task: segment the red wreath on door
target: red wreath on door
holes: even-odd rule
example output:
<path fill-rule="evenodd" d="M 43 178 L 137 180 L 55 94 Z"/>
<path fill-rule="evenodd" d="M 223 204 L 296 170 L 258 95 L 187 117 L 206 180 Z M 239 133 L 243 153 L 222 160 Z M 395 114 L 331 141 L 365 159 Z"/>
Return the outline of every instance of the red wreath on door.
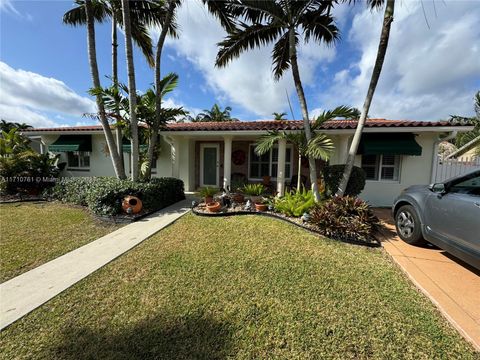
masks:
<path fill-rule="evenodd" d="M 244 164 L 246 159 L 246 155 L 244 151 L 242 150 L 237 150 L 232 153 L 232 162 L 236 165 L 242 165 Z"/>

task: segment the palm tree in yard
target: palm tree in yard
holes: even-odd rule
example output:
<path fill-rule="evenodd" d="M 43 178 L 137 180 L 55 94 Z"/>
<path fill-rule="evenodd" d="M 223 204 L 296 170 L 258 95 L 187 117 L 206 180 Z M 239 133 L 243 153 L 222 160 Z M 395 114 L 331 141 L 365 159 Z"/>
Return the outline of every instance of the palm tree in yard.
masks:
<path fill-rule="evenodd" d="M 222 110 L 218 104 L 214 104 L 210 110 L 206 109 L 201 113 L 197 115 L 197 117 L 192 121 L 199 122 L 217 122 L 232 121 L 236 120 L 231 117 L 231 111 L 232 109 L 229 105 Z"/>
<path fill-rule="evenodd" d="M 93 4 L 92 0 L 85 0 L 86 19 L 87 29 L 88 55 L 91 75 L 94 88 L 100 88 L 100 81 L 96 55 L 95 33 L 94 16 L 95 4 Z M 112 160 L 115 173 L 117 177 L 122 179 L 126 178 L 123 164 L 119 156 L 119 153 L 115 145 L 115 141 L 106 115 L 104 105 L 100 96 L 96 96 L 96 100 L 100 122 L 104 132 L 107 144 Z"/>
<path fill-rule="evenodd" d="M 157 25 L 162 23 L 165 17 L 164 9 L 161 6 L 163 1 L 146 1 L 134 0 L 129 3 L 130 6 L 132 38 L 143 53 L 148 63 L 153 67 L 154 61 L 152 46 L 152 42 L 148 34 L 148 25 Z M 120 0 L 113 0 L 101 1 L 95 0 L 90 2 L 92 7 L 92 14 L 95 22 L 102 23 L 110 19 L 112 26 L 111 38 L 112 42 L 112 73 L 111 78 L 112 82 L 116 87 L 118 84 L 118 51 L 117 26 L 123 27 L 123 20 L 121 4 Z M 86 16 L 86 0 L 75 0 L 77 6 L 65 13 L 63 17 L 63 22 L 68 25 L 79 26 L 85 25 L 87 21 Z M 117 121 L 116 126 L 116 141 L 117 149 L 120 160 L 120 164 L 123 169 L 122 131 L 123 124 Z M 118 103 L 117 106 L 116 117 L 120 118 L 119 109 Z M 124 177 L 124 169 L 122 171 Z"/>
<path fill-rule="evenodd" d="M 350 176 L 360 141 L 362 133 L 370 107 L 381 72 L 383 65 L 388 45 L 391 26 L 393 20 L 395 0 L 386 0 L 386 3 L 382 28 L 377 54 L 376 60 L 371 77 L 370 83 L 360 117 L 349 151 L 343 175 L 336 193 L 337 196 L 343 196 L 345 192 Z M 385 0 L 368 0 L 369 7 L 377 7 L 382 5 Z"/>
<path fill-rule="evenodd" d="M 274 120 L 286 120 L 285 116 L 287 116 L 287 113 L 284 112 L 280 113 L 275 112 L 273 113 L 272 114 L 274 118 Z"/>
<path fill-rule="evenodd" d="M 302 157 L 312 157 L 316 160 L 321 159 L 325 161 L 329 159 L 334 149 L 333 142 L 328 136 L 323 133 L 319 132 L 321 127 L 324 122 L 340 117 L 349 119 L 355 117 L 355 110 L 346 106 L 339 106 L 333 110 L 324 112 L 318 116 L 311 126 L 312 134 L 312 139 L 307 140 L 305 131 L 272 131 L 267 134 L 260 137 L 257 143 L 255 150 L 258 155 L 263 155 L 272 149 L 279 140 L 283 139 L 292 144 L 298 154 L 297 188 L 297 192 L 300 192 L 301 176 L 300 172 L 301 166 L 301 161 Z"/>
<path fill-rule="evenodd" d="M 228 2 L 228 11 L 239 19 L 236 28 L 229 32 L 226 38 L 218 44 L 220 48 L 216 60 L 216 65 L 223 67 L 246 51 L 270 44 L 274 44 L 272 55 L 274 76 L 276 80 L 280 79 L 286 70 L 291 68 L 297 94 L 299 99 L 303 120 L 306 140 L 310 142 L 313 138 L 306 100 L 300 76 L 297 58 L 297 46 L 302 35 L 305 42 L 312 40 L 318 43 L 332 44 L 338 38 L 338 30 L 330 13 L 332 2 L 316 0 L 277 0 L 273 1 L 253 0 L 237 0 Z M 314 156 L 309 156 L 310 179 L 316 201 L 320 200 L 317 182 L 317 174 Z"/>

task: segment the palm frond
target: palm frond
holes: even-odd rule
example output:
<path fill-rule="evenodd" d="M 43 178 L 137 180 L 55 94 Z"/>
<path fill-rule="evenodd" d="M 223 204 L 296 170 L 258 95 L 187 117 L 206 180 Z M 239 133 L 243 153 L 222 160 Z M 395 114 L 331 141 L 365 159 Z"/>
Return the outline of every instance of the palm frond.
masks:
<path fill-rule="evenodd" d="M 357 118 L 358 113 L 357 112 L 358 110 L 354 108 L 343 105 L 341 105 L 332 110 L 323 111 L 317 118 L 314 123 L 312 127 L 315 129 L 319 128 L 324 122 L 338 118 L 352 119 Z"/>
<path fill-rule="evenodd" d="M 323 14 L 323 10 L 317 10 L 319 11 L 306 12 L 301 16 L 300 20 L 299 20 L 304 32 L 304 40 L 306 44 L 311 39 L 318 43 L 323 42 L 328 45 L 332 44 L 340 38 L 339 30 L 335 24 L 334 19 L 331 15 Z"/>
<path fill-rule="evenodd" d="M 273 72 L 275 80 L 278 81 L 283 75 L 285 71 L 289 69 L 290 65 L 289 37 L 288 31 L 275 43 L 272 53 L 273 67 Z M 298 37 L 295 37 L 295 46 L 299 45 L 298 44 Z"/>
<path fill-rule="evenodd" d="M 237 28 L 233 31 L 222 41 L 218 45 L 220 49 L 217 55 L 215 66 L 223 67 L 227 65 L 232 59 L 236 58 L 245 51 L 267 45 L 275 40 L 281 33 L 282 29 L 275 25 L 271 25 L 257 24 L 249 25 L 245 23 L 241 23 L 239 28 Z"/>
<path fill-rule="evenodd" d="M 152 43 L 147 26 L 145 24 L 136 22 L 137 21 L 132 21 L 131 32 L 132 38 L 135 43 L 140 49 L 144 55 L 146 59 L 148 64 L 152 67 L 154 66 L 154 59 Z"/>
<path fill-rule="evenodd" d="M 66 12 L 63 16 L 63 23 L 69 25 L 75 26 L 86 25 L 86 19 L 85 0 L 80 0 L 75 2 L 78 6 Z M 111 15 L 111 11 L 108 5 L 101 1 L 92 1 L 92 11 L 93 17 L 97 22 L 101 23 L 105 21 Z"/>
<path fill-rule="evenodd" d="M 260 136 L 256 144 L 256 146 L 254 150 L 256 154 L 261 155 L 265 154 L 266 153 L 272 149 L 274 145 L 279 141 L 277 140 L 285 139 L 287 135 L 283 132 L 275 131 L 269 131 L 267 134 Z"/>
<path fill-rule="evenodd" d="M 326 135 L 321 133 L 317 133 L 308 143 L 307 148 L 306 155 L 313 158 L 317 159 L 328 160 L 333 152 L 334 148 L 333 141 Z"/>

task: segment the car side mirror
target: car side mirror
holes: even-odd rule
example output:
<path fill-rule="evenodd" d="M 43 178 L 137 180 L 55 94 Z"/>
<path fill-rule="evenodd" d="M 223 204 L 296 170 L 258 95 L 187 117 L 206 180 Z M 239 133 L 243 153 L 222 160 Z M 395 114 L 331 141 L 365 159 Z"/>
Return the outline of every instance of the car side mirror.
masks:
<path fill-rule="evenodd" d="M 446 193 L 446 188 L 444 183 L 434 183 L 429 186 L 429 189 L 433 192 L 442 195 Z"/>

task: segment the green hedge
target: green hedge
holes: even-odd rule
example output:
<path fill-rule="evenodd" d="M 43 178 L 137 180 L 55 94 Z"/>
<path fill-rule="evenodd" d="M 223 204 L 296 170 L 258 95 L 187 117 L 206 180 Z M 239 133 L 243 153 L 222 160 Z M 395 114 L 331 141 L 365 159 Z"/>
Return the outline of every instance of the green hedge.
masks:
<path fill-rule="evenodd" d="M 323 175 L 325 183 L 327 194 L 331 195 L 335 194 L 337 190 L 341 180 L 345 166 L 343 163 L 338 165 L 333 165 L 327 166 L 323 168 Z M 353 166 L 351 174 L 344 196 L 358 196 L 365 187 L 366 179 L 365 171 L 361 167 Z"/>
<path fill-rule="evenodd" d="M 65 178 L 59 181 L 53 188 L 48 190 L 46 195 L 50 198 L 65 202 L 86 206 L 94 213 L 98 215 L 114 215 L 118 214 L 122 211 L 121 204 L 123 198 L 127 195 L 133 195 L 139 197 L 142 201 L 144 210 L 153 211 L 161 209 L 185 198 L 183 181 L 173 178 L 155 178 L 148 182 L 135 182 L 108 177 L 88 178 Z"/>

